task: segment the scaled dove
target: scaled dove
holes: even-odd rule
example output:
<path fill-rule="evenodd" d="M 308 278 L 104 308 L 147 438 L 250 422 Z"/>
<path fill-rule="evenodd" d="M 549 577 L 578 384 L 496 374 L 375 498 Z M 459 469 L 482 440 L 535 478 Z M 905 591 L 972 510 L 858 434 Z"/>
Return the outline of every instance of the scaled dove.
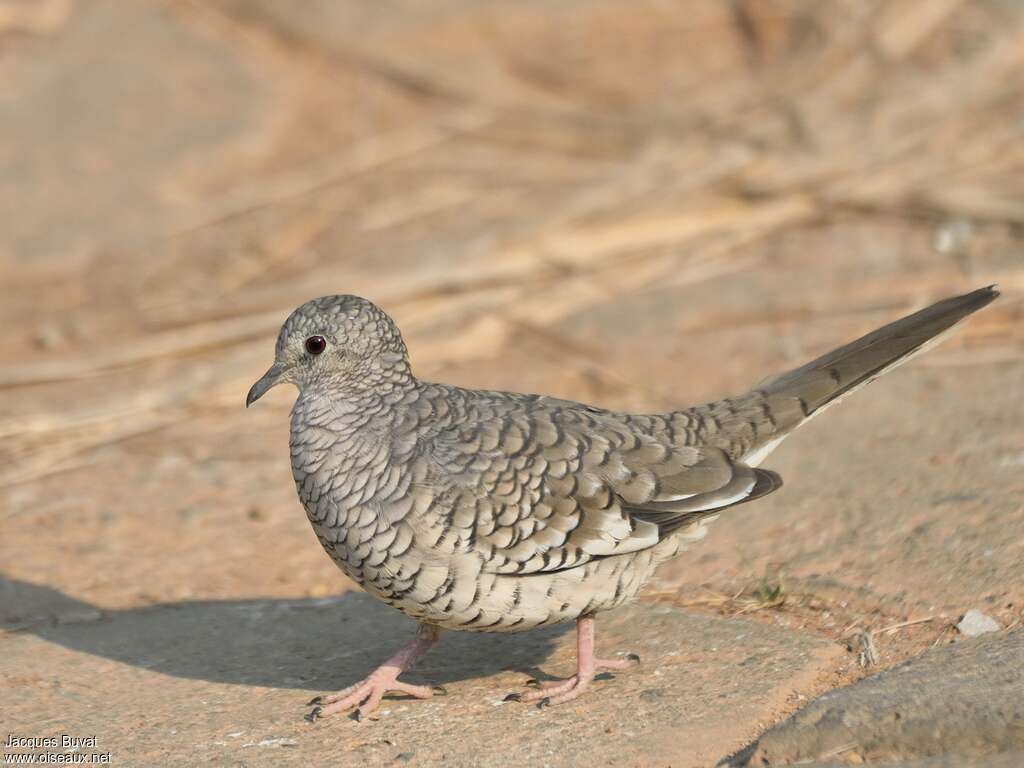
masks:
<path fill-rule="evenodd" d="M 545 396 L 474 390 L 422 381 L 414 377 L 400 332 L 389 316 L 368 300 L 350 295 L 327 296 L 304 303 L 287 318 L 277 339 L 274 364 L 248 391 L 247 406 L 278 383 L 291 382 L 300 392 L 291 414 L 290 454 L 298 494 L 321 545 L 346 574 L 374 596 L 420 622 L 417 636 L 364 680 L 330 696 L 315 698 L 309 720 L 354 708 L 357 718 L 373 711 L 388 691 L 430 698 L 433 688 L 405 683 L 397 677 L 436 642 L 442 629 L 485 632 L 519 632 L 570 620 L 577 621 L 577 673 L 512 699 L 555 704 L 572 700 L 587 688 L 597 671 L 629 665 L 630 658 L 600 659 L 594 655 L 594 616 L 634 597 L 659 565 L 704 535 L 708 518 L 779 489 L 782 478 L 759 465 L 787 434 L 831 405 L 926 348 L 957 323 L 997 297 L 990 286 L 940 302 L 886 326 L 801 367 L 768 380 L 745 394 L 667 413 L 632 415 Z"/>

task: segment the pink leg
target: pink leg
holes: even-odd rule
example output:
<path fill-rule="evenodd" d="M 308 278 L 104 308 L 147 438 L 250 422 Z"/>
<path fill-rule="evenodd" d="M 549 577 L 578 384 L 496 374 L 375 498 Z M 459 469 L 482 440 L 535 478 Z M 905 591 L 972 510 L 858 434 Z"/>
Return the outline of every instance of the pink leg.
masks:
<path fill-rule="evenodd" d="M 430 698 L 435 693 L 444 693 L 444 688 L 412 685 L 398 680 L 398 676 L 429 650 L 438 640 L 441 631 L 436 627 L 420 623 L 416 637 L 362 681 L 331 695 L 316 697 L 308 703 L 315 708 L 305 717 L 310 722 L 323 717 L 355 707 L 354 719 L 360 720 L 375 710 L 386 693 L 393 691 L 404 693 L 420 699 Z"/>
<path fill-rule="evenodd" d="M 512 693 L 505 698 L 509 701 L 538 702 L 539 707 L 563 703 L 575 699 L 587 689 L 599 670 L 620 670 L 640 661 L 636 654 L 629 654 L 625 659 L 599 659 L 594 655 L 595 633 L 594 616 L 582 616 L 577 621 L 577 673 L 569 678 L 539 683 L 539 690 L 528 692 L 524 694 Z"/>

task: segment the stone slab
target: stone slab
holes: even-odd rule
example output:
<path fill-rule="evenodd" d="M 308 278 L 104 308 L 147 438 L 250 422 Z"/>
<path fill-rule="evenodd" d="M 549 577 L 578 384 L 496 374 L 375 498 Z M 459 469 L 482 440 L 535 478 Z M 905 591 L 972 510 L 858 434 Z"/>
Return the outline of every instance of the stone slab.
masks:
<path fill-rule="evenodd" d="M 568 705 L 540 710 L 531 705 L 501 702 L 507 692 L 521 690 L 528 676 L 567 675 L 574 666 L 574 634 L 570 626 L 506 636 L 449 633 L 406 679 L 445 685 L 449 695 L 426 701 L 386 700 L 379 719 L 358 723 L 344 716 L 305 723 L 306 701 L 317 694 L 338 689 L 362 677 L 413 633 L 413 622 L 360 592 L 315 599 L 198 601 L 106 612 L 59 595 L 49 595 L 49 604 L 62 606 L 57 620 L 31 622 L 1 638 L 4 731 L 33 737 L 66 733 L 98 737 L 99 747 L 132 764 L 292 765 L 357 760 L 362 764 L 501 766 L 514 762 L 537 766 L 670 764 L 711 765 L 724 742 L 738 746 L 769 722 L 791 696 L 809 688 L 845 652 L 824 640 L 740 618 L 728 619 L 640 602 L 598 619 L 598 647 L 605 653 L 626 649 L 641 654 L 642 665 L 598 683 L 588 695 Z M 9 605 L 21 599 L 36 607 L 45 601 L 47 589 L 8 580 L 4 593 Z"/>

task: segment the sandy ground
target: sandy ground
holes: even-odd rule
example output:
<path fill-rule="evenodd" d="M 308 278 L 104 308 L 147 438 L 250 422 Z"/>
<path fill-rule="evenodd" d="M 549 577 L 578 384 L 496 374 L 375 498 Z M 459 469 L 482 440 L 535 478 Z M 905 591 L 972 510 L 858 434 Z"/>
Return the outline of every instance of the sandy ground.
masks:
<path fill-rule="evenodd" d="M 333 759 L 353 751 L 379 762 L 501 764 L 520 749 L 537 764 L 711 765 L 817 694 L 862 676 L 855 633 L 871 630 L 882 668 L 958 638 L 949 625 L 971 607 L 1015 627 L 1024 605 L 1024 97 L 1024 8 L 1000 0 L 846 3 L 484 2 L 304 4 L 300 13 L 268 0 L 205 3 L 1 0 L 0 5 L 0 285 L 0 687 L 0 734 L 94 736 L 117 764 L 275 764 Z M 602 647 L 643 650 L 652 660 L 560 713 L 490 706 L 534 668 L 561 673 L 571 665 L 570 635 L 447 639 L 415 674 L 449 682 L 450 695 L 424 704 L 398 703 L 380 723 L 301 722 L 304 700 L 361 676 L 412 631 L 410 623 L 354 591 L 318 547 L 295 498 L 287 460 L 288 392 L 276 390 L 246 413 L 243 394 L 269 362 L 278 325 L 294 305 L 320 293 L 353 292 L 375 299 L 400 322 L 420 376 L 464 385 L 539 392 L 643 412 L 727 395 L 942 296 L 996 281 L 1005 294 L 944 345 L 885 378 L 796 434 L 767 463 L 787 480 L 780 493 L 721 517 L 706 540 L 667 567 L 636 607 L 608 617 Z"/>

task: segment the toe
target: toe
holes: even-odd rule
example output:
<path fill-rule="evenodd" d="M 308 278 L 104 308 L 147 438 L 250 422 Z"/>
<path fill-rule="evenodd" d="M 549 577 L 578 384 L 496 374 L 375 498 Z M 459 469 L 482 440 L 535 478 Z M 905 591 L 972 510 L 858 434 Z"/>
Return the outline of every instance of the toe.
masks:
<path fill-rule="evenodd" d="M 357 711 L 360 715 L 359 720 L 373 713 L 379 706 L 387 689 L 382 686 L 373 688 L 365 701 L 361 703 Z"/>
<path fill-rule="evenodd" d="M 421 699 L 428 699 L 435 695 L 434 687 L 423 685 L 413 685 L 396 680 L 390 684 L 383 688 L 386 693 L 388 690 L 406 694 Z M 444 695 L 447 691 L 439 686 L 439 688 L 445 692 L 439 695 Z"/>
<path fill-rule="evenodd" d="M 537 701 L 560 694 L 565 691 L 572 689 L 577 683 L 576 676 L 563 680 L 545 681 L 540 689 L 526 692 L 520 695 L 523 702 L 533 702 Z"/>
<path fill-rule="evenodd" d="M 344 711 L 356 706 L 371 696 L 372 688 L 367 684 L 355 690 L 343 698 L 336 699 L 327 704 L 316 707 L 318 711 L 318 717 L 324 717 Z"/>
<path fill-rule="evenodd" d="M 639 662 L 639 657 L 634 654 L 630 654 L 624 658 L 612 659 L 595 659 L 595 669 L 614 670 L 621 670 L 631 667 Z"/>
<path fill-rule="evenodd" d="M 553 706 L 571 701 L 579 697 L 589 686 L 589 680 L 583 679 L 577 684 L 566 690 L 550 696 L 546 703 L 546 706 Z"/>
<path fill-rule="evenodd" d="M 553 689 L 562 689 L 567 683 L 572 684 L 575 682 L 575 676 L 570 678 L 558 679 L 543 681 L 538 684 L 538 688 L 542 690 L 549 691 Z"/>

